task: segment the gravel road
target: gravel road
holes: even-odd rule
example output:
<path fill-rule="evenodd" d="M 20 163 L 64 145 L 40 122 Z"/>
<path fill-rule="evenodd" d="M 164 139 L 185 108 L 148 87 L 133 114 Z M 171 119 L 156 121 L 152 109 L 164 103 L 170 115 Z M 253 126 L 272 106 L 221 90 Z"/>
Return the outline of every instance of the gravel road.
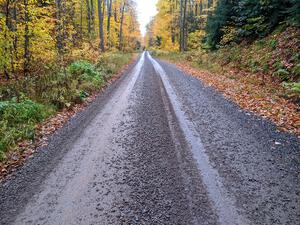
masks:
<path fill-rule="evenodd" d="M 175 66 L 152 58 L 146 51 L 138 59 L 119 80 L 85 110 L 74 117 L 52 137 L 48 146 L 43 148 L 21 168 L 0 184 L 0 225 L 11 225 L 158 225 L 249 225 L 254 224 L 269 225 L 300 225 L 300 140 L 289 134 L 278 132 L 272 123 L 242 110 L 213 89 L 205 86 L 198 80 L 178 70 Z"/>

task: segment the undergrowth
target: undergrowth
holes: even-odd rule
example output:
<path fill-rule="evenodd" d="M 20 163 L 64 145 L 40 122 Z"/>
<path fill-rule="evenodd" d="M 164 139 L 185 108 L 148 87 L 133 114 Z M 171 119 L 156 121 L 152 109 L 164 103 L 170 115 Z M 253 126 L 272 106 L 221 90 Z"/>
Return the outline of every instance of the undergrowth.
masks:
<path fill-rule="evenodd" d="M 43 105 L 30 100 L 25 98 L 26 97 L 21 97 L 20 101 L 16 101 L 16 97 L 9 101 L 4 101 L 0 102 L 0 160 L 4 159 L 4 153 L 8 148 L 13 146 L 19 141 L 25 139 L 29 139 L 34 140 L 35 130 L 35 125 L 42 121 L 50 115 L 54 113 L 54 109 L 50 106 Z"/>
<path fill-rule="evenodd" d="M 295 96 L 299 96 L 300 74 L 300 30 L 296 28 L 290 27 L 285 30 L 281 27 L 266 38 L 260 39 L 252 43 L 233 44 L 221 47 L 217 50 L 214 51 L 203 49 L 194 50 L 183 53 L 178 53 L 156 50 L 152 53 L 159 57 L 176 61 L 185 60 L 191 63 L 196 67 L 210 71 L 216 74 L 222 73 L 226 73 L 233 70 L 237 72 L 243 72 L 253 74 L 255 79 L 263 85 L 269 81 L 274 83 L 283 84 L 287 91 L 287 95 Z"/>
<path fill-rule="evenodd" d="M 28 77 L 20 80 L 16 80 L 0 85 L 0 161 L 5 158 L 5 152 L 14 148 L 19 141 L 24 140 L 34 140 L 36 125 L 59 110 L 70 107 L 75 104 L 83 102 L 86 98 L 94 92 L 101 89 L 107 80 L 114 74 L 124 65 L 128 63 L 131 59 L 131 54 L 117 53 L 106 53 L 100 56 L 96 63 L 86 60 L 76 60 L 65 68 L 57 68 L 53 67 L 49 73 L 40 76 Z"/>

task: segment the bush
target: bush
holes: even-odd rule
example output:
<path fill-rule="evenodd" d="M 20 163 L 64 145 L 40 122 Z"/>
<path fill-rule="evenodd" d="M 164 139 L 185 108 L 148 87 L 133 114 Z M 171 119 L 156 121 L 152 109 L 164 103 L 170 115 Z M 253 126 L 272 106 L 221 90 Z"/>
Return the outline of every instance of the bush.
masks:
<path fill-rule="evenodd" d="M 290 95 L 293 96 L 297 96 L 299 99 L 300 95 L 300 82 L 292 83 L 290 83 L 284 82 L 283 85 L 289 92 Z"/>
<path fill-rule="evenodd" d="M 300 63 L 298 64 L 294 67 L 292 73 L 293 71 L 293 73 L 296 77 L 300 77 Z"/>
<path fill-rule="evenodd" d="M 73 78 L 92 77 L 99 77 L 99 80 L 102 75 L 96 69 L 94 65 L 87 61 L 83 60 L 73 62 L 67 69 L 67 72 L 71 74 L 73 77 Z"/>
<path fill-rule="evenodd" d="M 274 39 L 271 39 L 269 42 L 270 49 L 271 47 L 274 51 L 275 50 L 278 44 L 278 41 Z"/>
<path fill-rule="evenodd" d="M 292 86 L 291 90 L 295 92 L 300 95 L 300 82 L 296 83 L 293 83 Z"/>
<path fill-rule="evenodd" d="M 52 104 L 61 109 L 66 107 L 70 107 L 73 103 L 79 103 L 83 101 L 82 92 L 86 92 L 88 94 L 98 89 L 102 86 L 103 82 L 103 76 L 101 71 L 97 70 L 95 66 L 89 62 L 84 60 L 80 60 L 74 62 L 67 67 L 64 71 L 59 72 L 54 75 L 45 76 L 40 79 L 38 83 L 42 90 L 39 91 L 37 98 L 43 102 Z"/>
<path fill-rule="evenodd" d="M 27 99 L 23 101 L 18 103 L 15 98 L 14 100 L 4 102 L 0 102 L 0 118 L 1 120 L 5 120 L 11 125 L 27 122 L 29 123 L 32 122 L 38 122 L 42 121 L 45 116 L 44 110 L 44 106 Z"/>
<path fill-rule="evenodd" d="M 110 52 L 102 54 L 98 61 L 96 65 L 97 70 L 101 71 L 105 78 L 109 78 L 110 76 L 114 74 L 124 65 L 128 63 L 131 59 L 132 58 L 130 53 L 123 53 L 113 52 Z"/>
<path fill-rule="evenodd" d="M 108 77 L 117 72 L 120 68 L 131 60 L 131 54 L 115 53 L 106 53 L 101 55 L 100 59 L 96 65 L 94 65 L 88 61 L 84 60 L 75 61 L 66 68 L 53 67 L 49 73 L 42 76 L 30 76 L 26 78 L 18 80 L 12 80 L 7 84 L 0 86 L 0 161 L 4 156 L 4 152 L 13 147 L 18 141 L 26 139 L 34 139 L 35 129 L 36 125 L 58 109 L 69 107 L 73 104 L 81 102 L 90 95 L 90 93 L 100 89 L 104 83 L 104 78 Z M 29 96 L 32 101 L 22 96 Z"/>
<path fill-rule="evenodd" d="M 69 107 L 75 100 L 79 95 L 77 88 L 78 84 L 78 79 L 74 79 L 73 75 L 66 72 L 59 72 L 51 76 L 51 75 L 46 76 L 38 80 L 39 86 L 35 87 L 38 89 L 37 94 L 35 98 L 42 102 L 46 104 L 50 104 L 55 105 L 59 110 L 65 107 Z"/>
<path fill-rule="evenodd" d="M 96 90 L 100 88 L 104 82 L 103 76 L 103 72 L 99 69 L 97 69 L 94 65 L 87 61 L 80 60 L 75 62 L 70 65 L 68 69 L 68 73 L 70 73 L 72 77 L 78 79 L 78 85 L 76 88 L 81 94 L 79 94 L 82 100 L 82 91 L 83 92 L 88 93 Z"/>
<path fill-rule="evenodd" d="M 13 146 L 17 141 L 24 139 L 34 139 L 34 135 L 35 125 L 43 120 L 50 115 L 54 111 L 51 107 L 47 107 L 27 99 L 23 99 L 21 102 L 17 102 L 15 98 L 14 100 L 0 102 L 0 161 L 3 157 L 3 153 L 7 150 L 9 146 Z"/>
<path fill-rule="evenodd" d="M 289 80 L 289 72 L 287 70 L 283 69 L 280 69 L 273 73 L 273 76 L 278 77 L 280 80 L 285 81 Z"/>

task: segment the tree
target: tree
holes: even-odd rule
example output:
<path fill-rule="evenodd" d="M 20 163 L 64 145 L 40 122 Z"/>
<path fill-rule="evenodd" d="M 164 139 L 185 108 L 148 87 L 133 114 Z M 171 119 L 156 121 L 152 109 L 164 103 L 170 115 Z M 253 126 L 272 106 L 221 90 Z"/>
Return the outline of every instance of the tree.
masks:
<path fill-rule="evenodd" d="M 196 40 L 191 40 L 190 36 L 192 38 L 199 37 L 198 43 L 201 43 L 201 35 L 203 37 L 206 20 L 209 12 L 212 12 L 216 5 L 216 1 L 200 0 L 159 0 L 157 4 L 158 12 L 153 21 L 151 31 L 156 34 L 152 36 L 157 36 L 161 37 L 161 44 L 159 48 L 166 49 L 170 50 L 170 49 L 174 50 L 178 48 L 181 51 L 186 51 L 191 42 L 195 43 Z"/>
<path fill-rule="evenodd" d="M 102 6 L 103 2 L 102 0 L 98 0 L 98 10 L 99 26 L 99 34 L 100 40 L 99 47 L 102 52 L 105 50 L 104 45 L 104 39 L 103 22 L 103 15 Z"/>
<path fill-rule="evenodd" d="M 152 20 L 148 29 L 149 34 L 146 35 L 149 44 L 153 47 L 170 50 L 178 47 L 179 51 L 186 51 L 188 47 L 199 48 L 203 42 L 206 42 L 206 46 L 213 48 L 232 42 L 239 42 L 243 40 L 254 40 L 270 33 L 281 23 L 287 23 L 296 26 L 300 26 L 300 0 L 283 0 L 281 1 L 275 0 L 209 0 L 158 0 L 157 7 L 158 12 L 154 19 Z M 154 41 L 155 37 L 161 37 L 161 45 L 157 46 Z"/>
<path fill-rule="evenodd" d="M 24 40 L 24 67 L 23 72 L 24 70 L 24 75 L 25 77 L 28 76 L 30 68 L 30 55 L 29 46 L 30 42 L 29 35 L 29 4 L 28 0 L 24 0 L 24 10 L 25 14 L 24 21 L 25 25 Z"/>
<path fill-rule="evenodd" d="M 110 36 L 111 30 L 110 32 L 111 26 L 111 20 L 112 10 L 112 6 L 113 0 L 107 0 L 107 5 L 108 3 L 107 9 L 108 13 L 107 11 L 107 34 L 108 48 L 112 47 L 111 46 L 110 39 L 111 38 Z"/>
<path fill-rule="evenodd" d="M 79 58 L 93 50 L 100 50 L 102 53 L 107 45 L 108 48 L 117 48 L 128 51 L 135 49 L 141 43 L 135 2 L 127 0 L 125 5 L 123 0 L 57 0 L 53 1 L 45 0 L 0 0 L 0 79 L 5 79 L 20 78 L 24 76 L 40 76 L 49 68 L 57 62 L 60 66 L 64 66 L 73 60 Z M 98 15 L 96 19 L 94 10 L 98 10 Z M 98 39 L 100 39 L 98 47 L 94 43 L 98 43 Z"/>
<path fill-rule="evenodd" d="M 122 50 L 123 48 L 123 33 L 124 17 L 126 4 L 126 0 L 123 0 L 122 8 L 121 13 L 120 31 L 119 34 L 119 50 Z"/>
<path fill-rule="evenodd" d="M 233 14 L 232 8 L 234 4 L 234 2 L 230 0 L 219 0 L 215 13 L 211 15 L 210 14 L 207 21 L 206 30 L 207 35 L 206 37 L 206 41 L 210 47 L 215 48 L 216 46 L 220 41 L 223 34 L 222 28 L 230 23 L 232 18 Z"/>

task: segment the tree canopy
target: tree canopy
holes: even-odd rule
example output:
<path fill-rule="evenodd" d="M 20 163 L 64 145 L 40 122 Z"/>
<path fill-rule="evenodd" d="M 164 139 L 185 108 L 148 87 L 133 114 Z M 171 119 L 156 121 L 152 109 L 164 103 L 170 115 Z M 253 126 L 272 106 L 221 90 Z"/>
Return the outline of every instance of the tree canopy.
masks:
<path fill-rule="evenodd" d="M 99 49 L 99 51 L 118 49 L 126 51 L 134 49 L 140 45 L 140 33 L 137 18 L 136 6 L 134 1 L 128 0 L 21 0 L 0 0 L 0 76 L 8 79 L 22 75 L 27 76 L 31 74 L 39 75 L 45 67 L 51 66 L 54 62 L 65 63 L 71 59 L 76 55 L 85 54 L 83 51 L 90 49 Z"/>
<path fill-rule="evenodd" d="M 157 5 L 158 13 L 152 20 L 148 27 L 148 31 L 145 40 L 147 45 L 153 47 L 161 49 L 175 50 L 179 49 L 183 51 L 189 49 L 195 49 L 201 46 L 206 46 L 212 48 L 232 42 L 238 42 L 245 39 L 249 39 L 254 40 L 259 37 L 265 36 L 274 30 L 279 24 L 283 23 L 293 26 L 300 26 L 300 0 L 285 0 L 281 1 L 275 0 L 159 0 Z"/>

